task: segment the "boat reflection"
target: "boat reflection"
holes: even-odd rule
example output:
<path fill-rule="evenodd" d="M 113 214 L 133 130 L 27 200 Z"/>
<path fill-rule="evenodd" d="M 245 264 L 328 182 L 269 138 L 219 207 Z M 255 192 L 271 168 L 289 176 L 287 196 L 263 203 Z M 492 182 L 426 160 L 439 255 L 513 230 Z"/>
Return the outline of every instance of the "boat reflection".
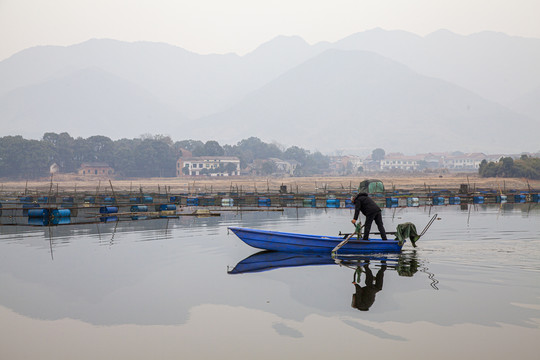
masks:
<path fill-rule="evenodd" d="M 230 274 L 237 274 L 267 271 L 280 268 L 291 267 L 326 265 L 338 265 L 352 268 L 356 271 L 358 268 L 369 264 L 379 266 L 384 263 L 386 267 L 397 271 L 400 276 L 413 276 L 418 270 L 419 266 L 416 251 L 412 250 L 407 252 L 384 254 L 361 254 L 349 256 L 340 255 L 333 257 L 329 254 L 292 253 L 275 251 L 261 251 L 250 256 L 242 260 L 233 268 L 227 271 Z"/>
<path fill-rule="evenodd" d="M 427 273 L 432 281 L 431 285 L 435 290 L 438 281 L 434 279 L 433 274 L 429 273 L 426 267 L 420 265 L 416 250 L 394 254 L 366 254 L 347 256 L 338 256 L 334 258 L 329 254 L 311 254 L 270 251 L 262 251 L 254 254 L 242 260 L 233 268 L 228 270 L 228 274 L 237 274 L 263 272 L 281 268 L 294 267 L 328 265 L 335 265 L 350 268 L 353 272 L 353 279 L 354 291 L 351 306 L 361 311 L 367 311 L 374 303 L 376 294 L 382 290 L 385 271 L 389 270 L 394 271 L 400 276 L 411 277 L 419 271 Z M 374 276 L 374 270 L 378 271 Z"/>

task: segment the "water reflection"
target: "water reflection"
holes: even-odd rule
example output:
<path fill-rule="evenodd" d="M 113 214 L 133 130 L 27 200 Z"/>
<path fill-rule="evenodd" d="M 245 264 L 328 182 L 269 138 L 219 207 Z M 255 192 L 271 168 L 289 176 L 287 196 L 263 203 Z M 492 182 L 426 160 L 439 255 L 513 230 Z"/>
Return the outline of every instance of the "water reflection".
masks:
<path fill-rule="evenodd" d="M 375 301 L 376 294 L 383 289 L 384 274 L 387 269 L 394 271 L 401 277 L 411 277 L 419 270 L 427 274 L 432 281 L 431 286 L 438 291 L 436 284 L 438 283 L 433 274 L 427 271 L 427 267 L 420 265 L 416 249 L 396 254 L 371 254 L 333 257 L 329 254 L 314 254 L 292 253 L 272 251 L 261 251 L 245 258 L 232 268 L 227 270 L 228 274 L 239 274 L 263 272 L 283 268 L 326 265 L 335 265 L 351 269 L 353 276 L 352 282 L 354 289 L 351 306 L 356 309 L 363 311 L 368 311 Z M 372 269 L 378 269 L 375 276 Z M 364 278 L 364 286 L 362 286 L 362 278 Z"/>
<path fill-rule="evenodd" d="M 383 289 L 384 272 L 387 268 L 386 261 L 383 260 L 375 278 L 367 262 L 364 266 L 357 266 L 353 282 L 355 288 L 355 292 L 352 297 L 352 302 L 351 306 L 361 311 L 368 311 L 375 301 L 376 294 Z M 361 276 L 363 272 L 365 275 L 365 285 L 361 287 Z"/>
<path fill-rule="evenodd" d="M 539 307 L 538 263 L 540 234 L 538 225 L 539 207 L 529 211 L 523 203 L 512 208 L 487 205 L 468 206 L 471 211 L 460 211 L 459 206 L 439 207 L 437 211 L 442 219 L 433 225 L 416 250 L 409 247 L 399 254 L 333 259 L 325 256 L 262 252 L 252 255 L 254 250 L 241 242 L 234 234 L 227 235 L 227 226 L 238 226 L 304 233 L 336 234 L 350 226 L 351 210 L 287 209 L 283 212 L 223 213 L 221 217 L 162 219 L 139 221 L 98 222 L 92 224 L 45 227 L 21 226 L 0 226 L 0 305 L 28 317 L 44 320 L 77 319 L 96 325 L 134 324 L 155 325 L 187 324 L 193 309 L 205 303 L 252 309 L 281 317 L 284 325 L 273 329 L 292 338 L 296 334 L 286 326 L 288 321 L 303 321 L 314 314 L 337 317 L 348 316 L 379 322 L 411 324 L 422 321 L 446 326 L 469 323 L 497 326 L 502 323 L 528 327 L 538 327 Z M 352 280 L 361 267 L 359 286 L 366 286 L 366 265 L 373 274 L 373 285 L 384 263 L 384 284 L 367 312 L 351 307 L 352 295 L 358 293 Z M 423 224 L 432 216 L 428 208 L 384 210 L 385 223 L 394 226 L 405 221 Z M 431 291 L 439 286 L 437 279 L 441 281 L 440 291 Z M 244 273 L 234 277 L 229 273 Z"/>

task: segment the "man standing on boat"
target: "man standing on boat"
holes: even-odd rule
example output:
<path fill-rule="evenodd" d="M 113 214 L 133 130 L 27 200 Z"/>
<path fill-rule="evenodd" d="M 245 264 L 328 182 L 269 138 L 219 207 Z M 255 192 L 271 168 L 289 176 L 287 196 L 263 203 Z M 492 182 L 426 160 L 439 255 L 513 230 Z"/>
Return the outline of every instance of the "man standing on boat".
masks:
<path fill-rule="evenodd" d="M 364 192 L 359 192 L 352 200 L 355 206 L 355 211 L 353 219 L 351 221 L 355 226 L 360 212 L 366 217 L 364 228 L 363 240 L 369 240 L 369 235 L 371 227 L 373 221 L 375 221 L 381 236 L 382 240 L 387 240 L 386 232 L 383 223 L 382 219 L 381 210 L 379 206 Z"/>

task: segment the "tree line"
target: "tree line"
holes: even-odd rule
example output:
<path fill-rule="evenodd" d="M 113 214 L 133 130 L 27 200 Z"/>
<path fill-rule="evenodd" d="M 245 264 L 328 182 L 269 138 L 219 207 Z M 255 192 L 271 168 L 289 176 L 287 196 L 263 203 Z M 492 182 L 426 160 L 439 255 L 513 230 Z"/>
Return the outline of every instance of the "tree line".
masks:
<path fill-rule="evenodd" d="M 50 166 L 55 163 L 59 166 L 62 173 L 76 173 L 82 163 L 106 163 L 115 169 L 115 173 L 121 177 L 174 177 L 176 173 L 176 162 L 182 155 L 182 149 L 190 151 L 193 156 L 234 156 L 240 158 L 241 168 L 245 169 L 258 160 L 273 158 L 296 161 L 297 165 L 294 176 L 306 176 L 324 173 L 329 167 L 330 162 L 328 157 L 318 152 L 311 153 L 310 151 L 294 146 L 284 149 L 278 145 L 266 143 L 255 137 L 242 140 L 235 145 L 221 145 L 216 141 L 183 140 L 174 142 L 169 136 L 157 135 L 146 135 L 133 139 L 112 140 L 105 136 L 92 136 L 85 139 L 81 137 L 74 138 L 65 132 L 61 133 L 47 132 L 40 141 L 25 139 L 21 136 L 6 136 L 0 138 L 0 177 L 8 178 L 29 179 L 49 176 Z M 263 163 L 262 172 L 270 173 L 274 168 Z"/>
<path fill-rule="evenodd" d="M 497 162 L 488 162 L 484 159 L 479 166 L 479 176 L 484 177 L 512 177 L 519 178 L 517 177 L 532 179 L 540 179 L 540 158 L 530 157 L 526 155 L 522 155 L 520 159 L 515 160 L 510 157 L 504 157 Z"/>

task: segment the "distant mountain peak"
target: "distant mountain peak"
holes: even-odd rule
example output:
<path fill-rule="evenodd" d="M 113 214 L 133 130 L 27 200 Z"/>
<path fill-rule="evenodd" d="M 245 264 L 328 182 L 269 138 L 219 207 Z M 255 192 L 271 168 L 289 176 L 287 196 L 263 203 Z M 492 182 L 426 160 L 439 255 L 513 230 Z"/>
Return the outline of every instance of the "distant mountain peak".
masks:
<path fill-rule="evenodd" d="M 489 130 L 493 140 L 507 133 L 506 129 L 495 132 L 498 123 L 527 130 L 527 137 L 537 135 L 540 124 L 540 107 L 536 106 L 540 84 L 540 39 L 519 38 L 489 31 L 461 36 L 443 28 L 424 37 L 405 31 L 376 28 L 354 34 L 336 42 L 310 45 L 299 36 L 276 36 L 247 55 L 197 54 L 169 44 L 143 41 L 132 42 L 95 38 L 72 46 L 44 46 L 30 48 L 0 62 L 0 116 L 5 134 L 12 126 L 13 132 L 26 136 L 30 130 L 38 132 L 74 129 L 83 137 L 89 130 L 106 129 L 108 136 L 129 136 L 158 130 L 178 138 L 193 137 L 196 130 L 205 137 L 215 130 L 219 136 L 239 137 L 241 132 L 269 139 L 331 150 L 345 142 L 355 143 L 351 130 L 359 127 L 370 135 L 363 140 L 366 151 L 386 143 L 397 151 L 409 151 L 413 146 L 459 148 L 457 142 L 477 151 L 495 151 L 495 146 L 516 147 L 518 151 L 527 150 L 526 146 L 537 146 L 537 139 L 530 141 L 521 137 L 519 142 L 503 140 L 485 142 Z M 523 117 L 493 102 L 495 101 L 529 117 Z M 221 120 L 210 126 L 210 119 Z"/>
<path fill-rule="evenodd" d="M 299 36 L 290 36 L 280 35 L 262 44 L 253 51 L 247 55 L 255 54 L 266 53 L 287 49 L 307 48 L 310 46 L 304 39 Z"/>

